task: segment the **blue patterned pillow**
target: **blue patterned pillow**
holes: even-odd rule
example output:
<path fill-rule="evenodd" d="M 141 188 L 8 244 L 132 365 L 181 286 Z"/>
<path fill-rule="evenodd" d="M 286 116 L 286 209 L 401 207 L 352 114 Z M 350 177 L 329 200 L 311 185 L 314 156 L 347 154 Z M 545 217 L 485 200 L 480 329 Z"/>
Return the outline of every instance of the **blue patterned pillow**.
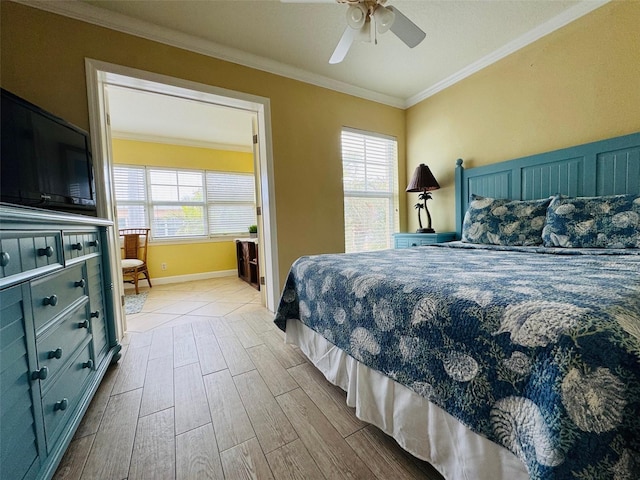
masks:
<path fill-rule="evenodd" d="M 530 246 L 542 244 L 542 231 L 545 221 L 546 212 L 551 199 L 519 201 L 514 200 L 489 198 L 473 195 L 472 200 L 465 215 L 462 232 L 462 242 L 472 243 L 517 246 Z"/>
<path fill-rule="evenodd" d="M 599 197 L 571 197 L 557 196 L 553 198 L 547 210 L 546 223 L 543 230 L 543 237 L 544 245 L 548 247 L 605 248 L 640 248 L 640 195 L 616 195 Z"/>

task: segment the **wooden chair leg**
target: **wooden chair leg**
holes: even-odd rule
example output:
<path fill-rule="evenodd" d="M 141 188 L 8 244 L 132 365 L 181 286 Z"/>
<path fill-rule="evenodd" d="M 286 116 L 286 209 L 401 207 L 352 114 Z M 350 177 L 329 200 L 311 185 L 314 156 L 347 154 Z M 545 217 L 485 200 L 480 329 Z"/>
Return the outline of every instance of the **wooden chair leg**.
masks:
<path fill-rule="evenodd" d="M 139 277 L 138 272 L 135 272 L 134 275 L 134 283 L 136 295 L 140 294 L 139 293 L 138 280 Z"/>

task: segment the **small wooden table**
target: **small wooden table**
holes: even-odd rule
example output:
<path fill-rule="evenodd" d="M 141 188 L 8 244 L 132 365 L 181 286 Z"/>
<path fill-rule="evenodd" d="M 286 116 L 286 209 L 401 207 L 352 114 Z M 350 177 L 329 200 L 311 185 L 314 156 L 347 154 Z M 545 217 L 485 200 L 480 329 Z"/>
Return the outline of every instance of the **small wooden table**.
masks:
<path fill-rule="evenodd" d="M 238 277 L 247 282 L 255 288 L 260 290 L 259 262 L 258 261 L 258 238 L 243 238 L 241 239 L 236 239 L 236 247 L 237 259 Z"/>

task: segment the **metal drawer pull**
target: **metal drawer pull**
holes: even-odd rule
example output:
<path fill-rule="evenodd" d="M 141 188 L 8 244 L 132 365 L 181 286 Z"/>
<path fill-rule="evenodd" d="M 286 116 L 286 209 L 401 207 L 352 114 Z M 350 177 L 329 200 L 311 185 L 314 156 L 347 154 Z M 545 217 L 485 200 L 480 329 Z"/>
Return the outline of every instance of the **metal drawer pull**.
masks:
<path fill-rule="evenodd" d="M 47 248 L 39 248 L 37 251 L 38 256 L 44 256 L 49 257 L 53 256 L 54 252 L 54 249 L 50 246 L 45 247 Z"/>
<path fill-rule="evenodd" d="M 54 358 L 59 359 L 61 358 L 63 353 L 63 349 L 61 348 L 57 348 L 56 350 L 52 351 L 49 352 L 48 357 L 49 359 L 53 359 Z"/>
<path fill-rule="evenodd" d="M 80 280 L 75 282 L 74 285 L 76 287 L 80 287 L 84 288 L 86 284 L 86 282 L 84 278 L 83 278 Z"/>
<path fill-rule="evenodd" d="M 45 297 L 43 300 L 43 305 L 47 305 L 56 306 L 58 302 L 58 297 L 54 294 L 49 297 Z"/>
<path fill-rule="evenodd" d="M 34 381 L 38 379 L 43 380 L 47 378 L 48 374 L 48 367 L 44 366 L 40 368 L 40 369 L 33 372 L 32 373 L 31 377 Z"/>
<path fill-rule="evenodd" d="M 89 246 L 99 248 L 99 242 L 97 239 L 89 242 L 88 243 Z"/>
<path fill-rule="evenodd" d="M 89 323 L 88 319 L 78 323 L 79 328 L 88 328 L 89 324 Z"/>
<path fill-rule="evenodd" d="M 9 264 L 10 260 L 10 256 L 9 253 L 5 252 L 0 252 L 0 265 L 1 267 L 5 267 Z"/>
<path fill-rule="evenodd" d="M 100 314 L 100 312 L 98 311 L 94 311 L 96 312 L 91 312 L 90 317 L 93 318 L 99 318 Z"/>
<path fill-rule="evenodd" d="M 83 363 L 82 366 L 84 368 L 88 368 L 92 369 L 94 364 L 93 360 L 91 359 L 87 360 L 89 361 Z"/>
<path fill-rule="evenodd" d="M 67 409 L 68 407 L 68 400 L 67 398 L 63 398 L 63 399 L 57 402 L 56 403 L 54 406 L 54 411 L 58 410 L 63 411 Z"/>
<path fill-rule="evenodd" d="M 81 251 L 83 248 L 82 243 L 78 242 L 79 243 L 71 244 L 71 248 L 72 250 L 76 250 Z"/>

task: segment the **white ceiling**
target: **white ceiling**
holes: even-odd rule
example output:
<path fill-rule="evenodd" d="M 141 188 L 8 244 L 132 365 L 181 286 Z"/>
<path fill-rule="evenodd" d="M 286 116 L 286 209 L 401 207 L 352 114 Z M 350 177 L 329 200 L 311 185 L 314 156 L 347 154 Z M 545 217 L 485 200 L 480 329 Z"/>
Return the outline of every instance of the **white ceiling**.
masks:
<path fill-rule="evenodd" d="M 242 110 L 186 99 L 119 86 L 109 85 L 107 89 L 111 124 L 111 131 L 114 138 L 132 139 L 160 143 L 164 143 L 251 152 L 252 147 L 252 113 Z"/>
<path fill-rule="evenodd" d="M 603 4 L 608 0 L 387 0 L 387 4 L 400 10 L 427 34 L 426 40 L 411 50 L 391 32 L 380 35 L 377 44 L 356 42 L 342 63 L 329 66 L 328 61 L 346 26 L 345 14 L 348 6 L 329 0 L 317 0 L 322 3 L 285 3 L 278 0 L 210 0 L 174 1 L 133 0 L 125 1 L 101 0 L 83 0 L 72 5 L 78 13 L 82 10 L 95 21 L 151 38 L 167 40 L 175 44 L 247 65 L 338 89 L 352 88 L 355 94 L 403 107 L 416 102 L 436 88 L 447 84 L 527 44 Z M 61 5 L 69 2 L 47 2 Z"/>
<path fill-rule="evenodd" d="M 394 6 L 426 32 L 426 40 L 411 50 L 390 31 L 378 36 L 378 44 L 355 42 L 342 64 L 332 65 L 327 63 L 346 26 L 346 5 L 330 0 L 316 0 L 322 3 L 286 3 L 279 0 L 130 0 L 126 1 L 102 0 L 58 1 L 16 0 L 33 6 L 121 31 L 195 51 L 218 58 L 399 107 L 406 108 L 439 91 L 604 4 L 607 0 L 389 0 L 385 4 Z M 143 135 L 185 138 L 187 142 L 204 142 L 236 145 L 250 150 L 250 138 L 242 128 L 238 129 L 245 140 L 234 137 L 229 126 L 236 122 L 247 125 L 241 114 L 232 119 L 233 111 L 224 108 L 222 116 L 211 115 L 214 107 L 178 102 L 173 99 L 144 96 L 132 98 L 132 92 L 117 91 L 109 98 L 128 112 L 120 118 L 112 107 L 113 129 L 122 137 L 128 132 Z M 182 118 L 199 119 L 188 123 Z M 175 111 L 176 106 L 190 111 Z"/>

